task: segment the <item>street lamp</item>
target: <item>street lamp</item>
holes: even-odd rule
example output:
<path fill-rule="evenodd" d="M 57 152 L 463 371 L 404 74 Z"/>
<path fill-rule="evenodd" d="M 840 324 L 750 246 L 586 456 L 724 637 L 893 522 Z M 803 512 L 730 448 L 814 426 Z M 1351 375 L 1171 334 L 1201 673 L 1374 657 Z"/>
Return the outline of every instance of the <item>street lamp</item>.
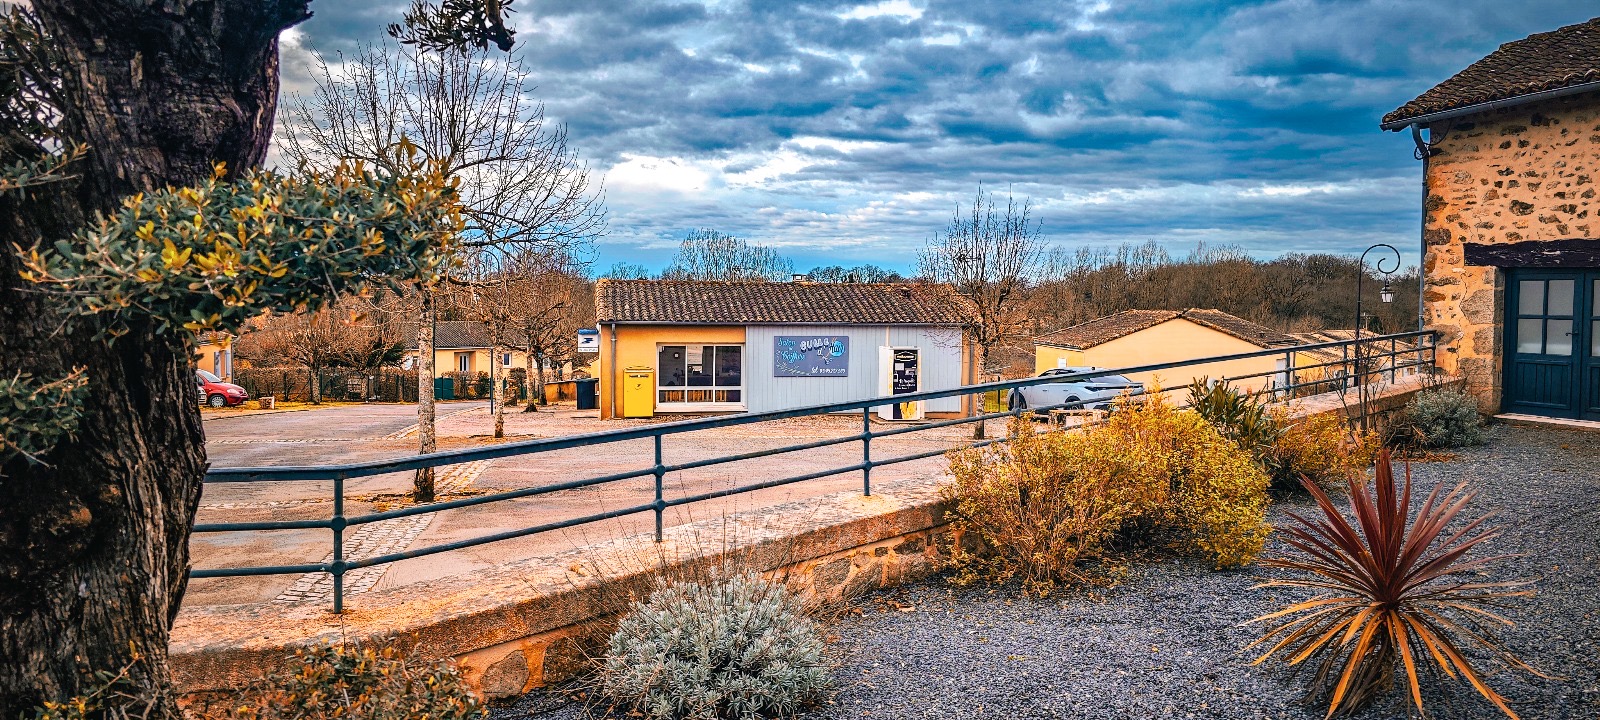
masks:
<path fill-rule="evenodd" d="M 1394 295 L 1388 277 L 1398 270 L 1401 260 L 1401 256 L 1398 250 L 1390 244 L 1379 243 L 1370 246 L 1363 252 L 1358 260 L 1356 291 L 1356 320 L 1352 346 L 1355 363 L 1353 370 L 1358 391 L 1358 402 L 1360 406 L 1361 423 L 1363 431 L 1367 429 L 1366 395 L 1364 379 L 1362 375 L 1362 356 L 1360 344 L 1360 338 L 1364 317 L 1362 310 L 1362 284 L 1365 276 L 1367 255 L 1374 250 L 1385 249 L 1393 254 L 1392 263 L 1385 270 L 1385 262 L 1392 259 L 1387 257 L 1378 257 L 1374 267 L 1384 277 L 1384 283 L 1380 291 L 1380 300 L 1384 303 L 1392 303 Z"/>

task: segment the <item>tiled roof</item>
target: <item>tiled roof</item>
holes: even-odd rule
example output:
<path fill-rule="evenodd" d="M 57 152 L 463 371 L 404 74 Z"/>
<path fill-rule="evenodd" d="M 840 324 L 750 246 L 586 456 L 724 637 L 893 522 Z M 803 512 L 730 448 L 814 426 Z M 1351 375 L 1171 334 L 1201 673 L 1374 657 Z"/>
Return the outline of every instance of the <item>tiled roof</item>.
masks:
<path fill-rule="evenodd" d="M 1184 310 L 1128 310 L 1035 337 L 1035 343 L 1079 349 L 1088 349 L 1169 321 L 1181 318 L 1219 331 L 1263 348 L 1295 342 L 1290 336 L 1218 310 L 1193 308 Z"/>
<path fill-rule="evenodd" d="M 599 323 L 780 324 L 898 324 L 951 325 L 962 324 L 971 316 L 972 304 L 947 285 L 918 283 L 884 283 L 738 282 L 602 279 L 596 283 L 596 310 Z"/>
<path fill-rule="evenodd" d="M 1600 81 L 1600 17 L 1585 22 L 1534 35 L 1501 45 L 1497 50 L 1402 106 L 1384 116 L 1384 125 L 1401 122 L 1424 115 L 1573 86 Z"/>
<path fill-rule="evenodd" d="M 434 330 L 434 344 L 436 349 L 472 349 L 489 347 L 489 336 L 487 326 L 481 321 L 437 321 Z M 414 350 L 418 347 L 414 323 L 403 328 L 405 347 L 409 350 Z"/>

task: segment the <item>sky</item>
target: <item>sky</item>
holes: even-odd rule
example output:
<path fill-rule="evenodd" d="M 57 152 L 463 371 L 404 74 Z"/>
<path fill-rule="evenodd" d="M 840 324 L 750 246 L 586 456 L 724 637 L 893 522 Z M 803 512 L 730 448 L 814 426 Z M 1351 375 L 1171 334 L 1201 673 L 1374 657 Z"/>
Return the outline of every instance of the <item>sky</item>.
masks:
<path fill-rule="evenodd" d="M 884 0 L 880 2 L 516 0 L 517 54 L 531 71 L 550 120 L 567 124 L 571 142 L 604 184 L 610 232 L 596 244 L 595 271 L 622 260 L 659 270 L 688 231 L 708 227 L 781 249 L 801 271 L 817 265 L 872 263 L 902 271 L 914 267 L 917 251 L 980 191 L 1028 199 L 1047 243 L 1067 248 L 1157 241 L 1180 257 L 1198 244 L 1235 245 L 1262 259 L 1288 252 L 1358 253 L 1373 242 L 1394 243 L 1411 265 L 1417 258 L 1421 171 L 1408 134 L 1379 131 L 1379 117 L 1507 42 L 1600 15 L 1593 2 L 1573 0 L 1285 0 L 1229 3 L 1204 0 L 1056 1 Z M 310 91 L 314 50 L 329 56 L 381 39 L 408 2 L 316 0 L 311 19 L 287 33 L 282 44 L 284 93 Z"/>

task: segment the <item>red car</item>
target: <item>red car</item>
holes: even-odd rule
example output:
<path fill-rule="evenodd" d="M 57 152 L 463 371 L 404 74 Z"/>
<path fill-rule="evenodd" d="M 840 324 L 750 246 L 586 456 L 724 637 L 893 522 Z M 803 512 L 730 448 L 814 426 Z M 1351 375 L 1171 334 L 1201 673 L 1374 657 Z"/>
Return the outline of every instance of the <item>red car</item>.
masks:
<path fill-rule="evenodd" d="M 203 403 L 214 408 L 237 406 L 248 399 L 248 394 L 245 389 L 237 385 L 224 382 L 216 376 L 204 370 L 197 370 L 197 380 Z"/>

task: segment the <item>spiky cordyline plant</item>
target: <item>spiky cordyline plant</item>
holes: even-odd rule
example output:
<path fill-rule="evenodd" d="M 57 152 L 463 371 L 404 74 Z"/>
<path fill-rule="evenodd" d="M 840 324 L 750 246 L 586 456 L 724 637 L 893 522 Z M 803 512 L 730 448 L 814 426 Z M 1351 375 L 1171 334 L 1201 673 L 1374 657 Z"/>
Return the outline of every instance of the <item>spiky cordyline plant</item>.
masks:
<path fill-rule="evenodd" d="M 1388 449 L 1378 455 L 1375 480 L 1369 490 L 1352 478 L 1349 493 L 1355 520 L 1347 519 L 1314 482 L 1302 481 L 1322 512 L 1315 521 L 1290 513 L 1297 526 L 1285 529 L 1285 542 L 1303 553 L 1300 557 L 1264 559 L 1263 564 L 1300 573 L 1294 577 L 1269 581 L 1257 587 L 1311 588 L 1320 595 L 1249 622 L 1288 619 L 1249 646 L 1271 645 L 1253 664 L 1281 655 L 1291 667 L 1316 667 L 1306 699 L 1329 698 L 1328 718 L 1354 712 L 1393 686 L 1397 659 L 1404 671 L 1413 708 L 1426 718 L 1419 676 L 1464 680 L 1512 719 L 1517 717 L 1504 698 L 1488 686 L 1481 671 L 1466 657 L 1465 648 L 1475 645 L 1512 668 L 1538 673 L 1507 651 L 1490 630 L 1513 623 L 1495 612 L 1507 597 L 1530 595 L 1515 582 L 1471 582 L 1464 579 L 1507 555 L 1465 559 L 1470 550 L 1499 534 L 1499 528 L 1486 527 L 1489 514 L 1466 523 L 1447 535 L 1447 529 L 1475 495 L 1462 484 L 1444 493 L 1436 486 L 1411 522 L 1411 480 L 1408 466 L 1404 486 L 1397 491 Z"/>

